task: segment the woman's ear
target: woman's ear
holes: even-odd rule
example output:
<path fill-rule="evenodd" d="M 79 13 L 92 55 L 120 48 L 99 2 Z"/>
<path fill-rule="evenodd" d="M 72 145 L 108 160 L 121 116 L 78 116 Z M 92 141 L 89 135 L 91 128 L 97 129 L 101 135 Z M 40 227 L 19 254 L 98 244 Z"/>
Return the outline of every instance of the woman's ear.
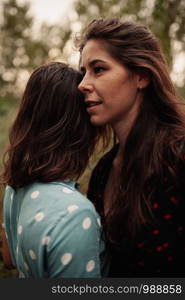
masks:
<path fill-rule="evenodd" d="M 149 74 L 148 70 L 144 69 L 143 70 L 139 70 L 137 73 L 137 85 L 138 89 L 142 89 L 147 87 L 149 84 L 151 80 L 150 78 L 150 74 Z"/>

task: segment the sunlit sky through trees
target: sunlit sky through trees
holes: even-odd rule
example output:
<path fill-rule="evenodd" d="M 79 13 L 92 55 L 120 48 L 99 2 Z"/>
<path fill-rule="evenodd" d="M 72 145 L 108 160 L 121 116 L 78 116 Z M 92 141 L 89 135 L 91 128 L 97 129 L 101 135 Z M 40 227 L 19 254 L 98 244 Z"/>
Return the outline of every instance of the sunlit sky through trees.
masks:
<path fill-rule="evenodd" d="M 18 2 L 29 2 L 31 5 L 31 12 L 34 17 L 36 22 L 40 23 L 44 21 L 45 23 L 45 21 L 51 24 L 57 23 L 61 21 L 70 11 L 72 6 L 73 0 L 18 0 Z"/>

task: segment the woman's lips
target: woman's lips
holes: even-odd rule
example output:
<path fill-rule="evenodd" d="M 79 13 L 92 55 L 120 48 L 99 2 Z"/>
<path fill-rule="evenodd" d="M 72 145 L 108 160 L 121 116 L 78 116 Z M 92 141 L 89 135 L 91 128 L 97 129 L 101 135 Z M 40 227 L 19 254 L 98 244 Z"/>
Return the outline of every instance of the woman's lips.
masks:
<path fill-rule="evenodd" d="M 86 106 L 87 108 L 90 107 L 95 106 L 101 104 L 102 104 L 102 100 L 95 101 L 89 100 L 87 101 L 85 101 Z"/>
<path fill-rule="evenodd" d="M 93 112 L 96 108 L 97 106 L 102 104 L 104 102 L 101 100 L 97 101 L 87 101 L 85 102 L 86 104 L 88 114 L 89 113 L 93 113 Z"/>

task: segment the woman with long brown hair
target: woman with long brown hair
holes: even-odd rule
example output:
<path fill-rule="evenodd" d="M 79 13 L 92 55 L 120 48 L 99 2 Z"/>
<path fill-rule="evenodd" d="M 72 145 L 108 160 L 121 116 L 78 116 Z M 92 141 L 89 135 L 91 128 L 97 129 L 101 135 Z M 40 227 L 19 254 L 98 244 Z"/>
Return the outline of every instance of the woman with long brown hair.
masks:
<path fill-rule="evenodd" d="M 18 269 L 20 277 L 46 278 L 50 277 L 100 277 L 104 275 L 100 259 L 100 254 L 103 259 L 104 245 L 102 241 L 100 219 L 93 206 L 78 190 L 76 181 L 86 168 L 89 158 L 96 145 L 99 135 L 97 129 L 92 126 L 86 112 L 82 94 L 77 88 L 82 78 L 81 74 L 63 63 L 54 62 L 43 66 L 35 70 L 28 81 L 15 121 L 10 130 L 10 144 L 5 156 L 5 162 L 1 182 L 7 185 L 5 190 L 3 212 L 5 230 L 13 264 Z"/>
<path fill-rule="evenodd" d="M 158 40 L 146 26 L 127 21 L 123 22 L 117 19 L 95 19 L 87 27 L 78 41 L 81 55 L 80 62 L 80 67 L 83 74 L 83 79 L 79 86 L 80 91 L 84 93 L 86 106 L 92 123 L 97 126 L 110 125 L 116 138 L 117 144 L 99 162 L 93 172 L 90 182 L 88 196 L 94 203 L 98 211 L 102 216 L 105 231 L 112 258 L 110 273 L 110 277 L 143 277 L 147 276 L 158 277 L 185 276 L 185 134 L 184 104 L 177 96 L 169 75 L 167 65 Z"/>

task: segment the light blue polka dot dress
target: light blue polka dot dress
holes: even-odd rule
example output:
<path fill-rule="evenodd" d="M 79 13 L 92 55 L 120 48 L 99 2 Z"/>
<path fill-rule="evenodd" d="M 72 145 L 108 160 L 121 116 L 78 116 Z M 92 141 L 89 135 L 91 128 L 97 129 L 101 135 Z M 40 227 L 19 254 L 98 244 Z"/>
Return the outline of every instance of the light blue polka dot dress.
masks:
<path fill-rule="evenodd" d="M 3 213 L 5 229 L 12 258 L 14 264 L 19 271 L 20 277 L 30 278 L 60 278 L 65 277 L 76 278 L 95 277 L 93 278 L 105 277 L 108 271 L 105 248 L 104 242 L 102 238 L 102 231 L 99 217 L 90 201 L 86 198 L 77 190 L 75 182 L 71 181 L 67 183 L 62 182 L 40 183 L 35 183 L 25 187 L 17 189 L 16 191 L 9 186 L 7 186 L 4 197 L 3 206 Z"/>

